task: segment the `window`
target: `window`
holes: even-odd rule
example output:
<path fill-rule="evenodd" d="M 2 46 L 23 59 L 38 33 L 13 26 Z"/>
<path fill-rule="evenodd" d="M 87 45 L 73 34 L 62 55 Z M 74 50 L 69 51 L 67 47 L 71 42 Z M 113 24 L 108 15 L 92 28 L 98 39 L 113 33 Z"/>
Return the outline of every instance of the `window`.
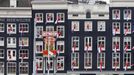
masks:
<path fill-rule="evenodd" d="M 120 51 L 120 37 L 113 37 L 112 42 L 112 50 L 115 52 Z"/>
<path fill-rule="evenodd" d="M 16 34 L 16 24 L 14 23 L 8 23 L 7 26 L 7 34 Z"/>
<path fill-rule="evenodd" d="M 112 53 L 112 68 L 115 69 L 119 69 L 120 67 L 120 53 L 119 53 L 115 52 L 117 53 Z"/>
<path fill-rule="evenodd" d="M 39 70 L 43 70 L 43 58 L 41 57 L 36 57 L 36 69 Z"/>
<path fill-rule="evenodd" d="M 0 74 L 4 75 L 4 68 L 5 70 L 4 66 L 4 62 L 0 62 Z"/>
<path fill-rule="evenodd" d="M 55 50 L 55 38 L 51 37 L 49 38 L 45 38 L 45 50 L 48 50 L 48 46 L 50 51 L 51 50 Z M 49 39 L 50 41 L 48 41 Z M 51 42 L 49 43 L 47 42 Z M 48 45 L 50 44 L 50 46 Z"/>
<path fill-rule="evenodd" d="M 16 46 L 16 37 L 7 37 L 7 47 L 10 48 L 15 48 Z"/>
<path fill-rule="evenodd" d="M 71 27 L 72 31 L 79 31 L 79 21 L 72 21 Z"/>
<path fill-rule="evenodd" d="M 35 20 L 38 24 L 39 23 L 43 22 L 43 13 L 35 13 Z"/>
<path fill-rule="evenodd" d="M 56 19 L 55 23 L 64 22 L 65 20 L 65 14 L 63 13 L 57 13 Z"/>
<path fill-rule="evenodd" d="M 125 52 L 127 51 L 131 51 L 131 37 L 124 37 L 123 47 Z"/>
<path fill-rule="evenodd" d="M 54 13 L 46 13 L 46 21 L 47 23 L 52 22 L 54 22 Z"/>
<path fill-rule="evenodd" d="M 131 34 L 131 23 L 129 22 L 125 22 L 124 25 L 124 33 L 125 35 L 130 34 Z"/>
<path fill-rule="evenodd" d="M 124 53 L 124 58 L 123 67 L 126 71 L 126 69 L 131 69 L 131 53 L 130 52 L 128 53 Z"/>
<path fill-rule="evenodd" d="M 64 26 L 57 26 L 58 38 L 64 38 L 65 31 L 63 30 L 65 29 Z"/>
<path fill-rule="evenodd" d="M 46 26 L 46 30 L 47 32 L 51 32 L 54 31 L 54 26 Z"/>
<path fill-rule="evenodd" d="M 116 20 L 119 20 L 120 18 L 120 10 L 119 9 L 116 9 L 112 10 L 112 18 Z"/>
<path fill-rule="evenodd" d="M 65 49 L 65 47 L 64 43 L 65 45 L 64 41 L 57 41 L 57 49 L 59 52 L 60 53 L 64 53 Z"/>
<path fill-rule="evenodd" d="M 106 31 L 106 28 L 105 21 L 98 21 L 98 25 L 97 23 L 98 27 L 98 31 Z"/>
<path fill-rule="evenodd" d="M 2 58 L 3 60 L 4 56 L 4 49 L 0 49 L 0 60 Z"/>
<path fill-rule="evenodd" d="M 13 61 L 17 60 L 16 59 L 16 50 L 8 49 L 7 52 L 7 60 L 10 61 L 12 60 Z"/>
<path fill-rule="evenodd" d="M 12 74 L 16 74 L 16 62 L 7 62 L 7 70 L 8 68 L 7 72 L 9 75 Z"/>
<path fill-rule="evenodd" d="M 72 51 L 78 51 L 79 49 L 79 37 L 77 36 L 73 36 L 72 39 L 71 48 L 72 46 Z"/>
<path fill-rule="evenodd" d="M 124 19 L 126 20 L 130 20 L 131 18 L 131 14 L 132 16 L 131 12 L 132 13 L 130 9 L 125 9 L 123 13 L 124 13 Z"/>
<path fill-rule="evenodd" d="M 19 59 L 28 59 L 29 55 L 29 50 L 27 49 L 20 49 L 19 52 Z"/>
<path fill-rule="evenodd" d="M 98 52 L 101 52 L 105 50 L 105 37 L 101 36 L 96 39 L 98 40 L 97 43 Z"/>
<path fill-rule="evenodd" d="M 89 69 L 92 68 L 92 53 L 84 53 L 84 67 L 85 69 Z"/>
<path fill-rule="evenodd" d="M 20 63 L 19 64 L 19 73 L 22 74 L 28 74 L 29 69 L 28 62 L 22 62 Z"/>
<path fill-rule="evenodd" d="M 88 11 L 86 14 L 86 18 L 91 18 L 91 13 Z"/>
<path fill-rule="evenodd" d="M 43 36 L 42 37 L 43 31 L 43 26 L 36 26 L 36 38 L 42 38 Z"/>
<path fill-rule="evenodd" d="M 97 53 L 97 68 L 102 69 L 106 68 L 105 67 L 105 53 Z"/>
<path fill-rule="evenodd" d="M 37 42 L 36 43 L 36 53 L 42 53 L 43 49 L 43 42 L 39 41 Z"/>
<path fill-rule="evenodd" d="M 92 21 L 85 21 L 84 24 L 85 22 L 84 26 L 85 24 L 84 29 L 86 31 L 92 31 L 93 28 Z"/>
<path fill-rule="evenodd" d="M 4 32 L 4 23 L 0 23 L 0 32 Z"/>
<path fill-rule="evenodd" d="M 48 62 L 48 58 L 46 61 L 46 70 L 49 70 L 47 69 L 52 70 L 53 70 L 54 66 L 53 59 L 51 56 L 49 63 Z"/>
<path fill-rule="evenodd" d="M 74 69 L 78 69 L 79 67 L 79 53 L 78 53 L 74 52 L 76 53 L 71 53 L 71 68 Z"/>
<path fill-rule="evenodd" d="M 64 57 L 59 56 L 58 58 L 57 56 L 57 70 L 64 70 Z"/>
<path fill-rule="evenodd" d="M 112 24 L 112 28 L 113 32 L 112 30 L 113 34 L 113 35 L 118 34 L 120 34 L 120 23 L 118 22 L 113 22 Z"/>
<path fill-rule="evenodd" d="M 27 37 L 20 37 L 19 40 L 19 46 L 29 46 L 29 38 Z"/>
<path fill-rule="evenodd" d="M 0 37 L 0 46 L 4 46 L 4 37 Z"/>
<path fill-rule="evenodd" d="M 92 37 L 85 37 L 84 40 L 84 50 L 87 51 L 92 50 Z"/>
<path fill-rule="evenodd" d="M 19 26 L 19 32 L 22 33 L 28 33 L 29 31 L 29 24 L 27 23 L 20 23 Z"/>

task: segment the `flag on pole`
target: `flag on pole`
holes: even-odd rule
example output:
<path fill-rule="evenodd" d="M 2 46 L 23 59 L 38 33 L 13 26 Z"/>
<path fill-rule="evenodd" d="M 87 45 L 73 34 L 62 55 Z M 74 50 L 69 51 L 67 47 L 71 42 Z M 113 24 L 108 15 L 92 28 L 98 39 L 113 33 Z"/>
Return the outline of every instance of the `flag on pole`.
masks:
<path fill-rule="evenodd" d="M 103 63 L 101 59 L 100 61 L 100 72 L 102 72 L 102 67 Z"/>
<path fill-rule="evenodd" d="M 38 63 L 36 63 L 36 74 L 38 71 Z"/>
<path fill-rule="evenodd" d="M 101 43 L 98 48 L 98 51 L 99 53 L 102 52 L 102 48 Z"/>
<path fill-rule="evenodd" d="M 10 24 L 8 30 L 9 32 L 13 31 L 13 29 L 11 25 Z"/>
<path fill-rule="evenodd" d="M 124 34 L 127 35 L 129 30 L 130 29 L 126 28 Z"/>
<path fill-rule="evenodd" d="M 134 46 L 133 45 L 132 50 L 134 50 Z"/>
<path fill-rule="evenodd" d="M 113 35 L 116 35 L 117 31 L 118 33 L 118 28 L 115 27 L 113 30 Z"/>
<path fill-rule="evenodd" d="M 73 42 L 73 46 L 72 50 L 73 54 L 76 48 L 76 44 L 77 43 Z"/>
<path fill-rule="evenodd" d="M 119 14 L 118 10 L 115 14 L 116 18 L 117 20 L 119 16 Z"/>
<path fill-rule="evenodd" d="M 116 59 L 115 64 L 115 71 L 117 71 L 117 67 L 118 63 Z"/>
<path fill-rule="evenodd" d="M 128 49 L 128 44 L 126 44 L 124 49 L 125 51 L 125 53 Z"/>
<path fill-rule="evenodd" d="M 117 52 L 118 46 L 119 48 L 118 44 L 115 44 L 114 47 L 114 52 Z"/>
<path fill-rule="evenodd" d="M 126 15 L 127 21 L 129 19 L 130 15 L 130 11 L 128 11 L 128 13 Z"/>
<path fill-rule="evenodd" d="M 61 17 L 59 16 L 57 16 L 55 23 L 56 25 L 58 23 Z"/>
<path fill-rule="evenodd" d="M 125 68 L 124 68 L 126 71 L 129 65 L 128 61 L 126 60 L 125 64 Z"/>

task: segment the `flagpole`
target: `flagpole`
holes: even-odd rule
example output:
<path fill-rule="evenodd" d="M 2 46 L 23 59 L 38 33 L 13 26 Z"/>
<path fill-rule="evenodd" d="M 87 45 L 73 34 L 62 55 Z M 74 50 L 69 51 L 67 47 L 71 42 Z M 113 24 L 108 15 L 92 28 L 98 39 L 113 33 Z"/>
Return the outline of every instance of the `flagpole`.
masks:
<path fill-rule="evenodd" d="M 49 46 L 50 48 L 50 39 L 49 41 L 50 38 L 48 34 L 48 63 L 47 67 L 48 71 L 48 75 L 49 75 L 49 71 L 50 63 L 49 53 L 50 49 Z"/>

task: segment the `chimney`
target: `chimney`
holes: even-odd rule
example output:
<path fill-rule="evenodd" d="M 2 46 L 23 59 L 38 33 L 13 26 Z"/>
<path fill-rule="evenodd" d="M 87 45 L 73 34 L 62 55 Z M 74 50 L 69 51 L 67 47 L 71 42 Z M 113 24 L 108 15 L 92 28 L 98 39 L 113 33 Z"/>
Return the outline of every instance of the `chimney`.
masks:
<path fill-rule="evenodd" d="M 10 7 L 16 7 L 17 3 L 17 0 L 10 0 Z"/>

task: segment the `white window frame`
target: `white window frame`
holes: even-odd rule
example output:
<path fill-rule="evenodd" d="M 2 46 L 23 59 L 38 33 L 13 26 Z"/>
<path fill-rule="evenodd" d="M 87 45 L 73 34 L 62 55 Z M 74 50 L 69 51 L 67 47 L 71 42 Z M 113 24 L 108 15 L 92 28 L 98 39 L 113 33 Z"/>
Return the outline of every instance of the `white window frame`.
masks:
<path fill-rule="evenodd" d="M 71 53 L 71 68 L 74 69 L 78 69 L 79 67 L 79 53 L 77 52 L 73 53 Z M 72 65 L 75 60 L 77 64 L 78 62 L 78 66 L 74 66 Z M 74 53 L 74 58 L 73 56 Z M 78 56 L 78 57 L 77 58 L 77 56 Z"/>
<path fill-rule="evenodd" d="M 36 57 L 36 68 L 39 72 L 39 70 L 43 70 L 43 61 L 43 57 Z M 42 66 L 39 67 L 40 63 Z M 37 67 L 38 64 L 38 69 Z"/>
<path fill-rule="evenodd" d="M 60 22 L 60 23 L 65 21 L 65 13 L 57 13 L 56 17 L 56 21 Z M 60 18 L 62 14 L 63 16 L 63 20 L 59 20 L 58 17 L 59 19 L 58 15 L 60 15 Z"/>
<path fill-rule="evenodd" d="M 28 33 L 29 31 L 29 24 L 27 23 L 19 23 L 19 32 L 22 33 Z"/>
<path fill-rule="evenodd" d="M 29 74 L 29 63 L 27 62 L 20 62 L 19 65 L 19 75 L 28 75 Z M 21 69 L 23 66 L 23 71 L 26 70 L 27 67 L 27 71 L 28 73 L 23 73 L 25 72 L 21 73 Z M 22 65 L 21 66 L 21 64 L 22 64 Z"/>
<path fill-rule="evenodd" d="M 84 69 L 91 69 L 92 67 L 92 57 L 92 53 L 91 52 L 88 52 L 84 53 Z M 90 66 L 87 66 L 86 63 L 89 63 L 91 64 Z M 88 61 L 89 61 L 90 62 L 88 62 Z"/>
<path fill-rule="evenodd" d="M 20 49 L 19 52 L 19 59 L 28 59 L 29 57 L 29 50 L 27 49 Z M 27 54 L 26 52 L 27 50 Z M 24 55 L 25 53 L 25 57 Z"/>
<path fill-rule="evenodd" d="M 112 30 L 113 34 L 120 34 L 120 28 L 121 30 L 120 26 L 120 23 L 118 22 L 113 22 L 112 25 Z M 119 28 L 118 29 L 118 27 L 119 27 Z M 115 28 L 116 28 L 116 29 L 115 30 Z"/>
<path fill-rule="evenodd" d="M 118 9 L 113 9 L 112 12 L 112 19 L 117 20 L 121 19 L 120 18 L 120 10 Z M 117 19 L 115 14 L 114 13 L 114 12 L 118 13 L 116 12 L 119 11 L 119 13 L 118 15 L 117 13 L 118 17 Z"/>
<path fill-rule="evenodd" d="M 131 52 L 126 52 L 128 53 L 124 53 L 123 58 L 123 68 L 125 69 L 126 68 L 126 64 L 128 63 L 130 64 L 128 66 L 127 64 L 127 69 L 131 69 Z M 127 63 L 125 62 L 127 61 Z M 125 56 L 126 56 L 126 57 L 125 58 Z M 129 58 L 129 56 L 130 56 L 130 57 Z"/>
<path fill-rule="evenodd" d="M 85 21 L 84 24 L 84 31 L 93 31 L 93 25 L 92 21 Z"/>
<path fill-rule="evenodd" d="M 98 21 L 97 23 L 98 27 L 98 31 L 106 31 L 106 22 L 104 21 Z"/>
<path fill-rule="evenodd" d="M 54 22 L 54 13 L 46 13 L 46 22 L 49 23 Z M 52 19 L 53 20 L 48 20 L 48 15 L 50 19 L 51 17 Z"/>
<path fill-rule="evenodd" d="M 51 69 L 50 67 L 49 70 L 52 70 L 50 71 L 54 70 L 54 61 L 52 57 L 50 57 L 49 64 L 51 64 L 52 63 Z M 48 58 L 46 60 L 46 70 L 48 70 Z"/>
<path fill-rule="evenodd" d="M 10 61 L 15 61 L 16 59 L 17 54 L 15 49 L 8 49 L 7 52 L 7 60 Z M 9 56 L 8 52 L 9 53 L 10 50 L 10 58 Z M 15 52 L 15 55 L 13 55 L 13 52 Z"/>
<path fill-rule="evenodd" d="M 80 37 L 78 36 L 72 36 L 72 40 L 71 45 L 72 50 L 77 51 L 79 51 L 80 39 Z M 75 41 L 76 46 L 74 49 L 74 43 Z M 78 43 L 78 44 L 77 45 L 77 43 Z"/>
<path fill-rule="evenodd" d="M 7 62 L 7 75 L 16 75 L 17 69 L 16 62 Z M 16 66 L 11 67 L 13 68 L 14 67 L 15 68 L 15 72 L 13 73 L 9 73 L 8 71 L 9 69 L 8 64 L 11 63 L 15 65 Z"/>
<path fill-rule="evenodd" d="M 5 50 L 4 49 L 0 49 L 0 59 L 4 59 L 5 54 Z"/>
<path fill-rule="evenodd" d="M 64 65 L 65 67 L 64 62 L 64 56 L 58 56 L 57 59 L 57 70 L 60 71 L 58 70 L 62 71 L 61 70 L 63 71 L 64 69 Z M 60 67 L 62 63 L 63 65 L 63 66 L 60 70 L 58 67 L 58 62 L 60 65 Z M 58 60 L 59 59 L 61 60 Z"/>
<path fill-rule="evenodd" d="M 71 23 L 71 27 L 72 31 L 79 31 L 80 30 L 79 25 L 80 27 L 79 22 L 80 21 L 72 21 Z"/>
<path fill-rule="evenodd" d="M 127 48 L 126 52 L 127 51 L 131 51 L 131 40 L 133 39 L 130 37 L 124 37 L 123 42 L 123 48 L 125 52 L 126 45 L 125 47 L 125 42 L 130 45 L 127 46 L 130 46 L 130 48 Z M 130 43 L 129 44 L 129 42 L 130 42 Z"/>
<path fill-rule="evenodd" d="M 59 35 L 58 34 L 58 38 L 64 38 L 65 36 L 65 27 L 63 26 L 57 26 L 57 31 Z M 62 33 L 62 34 L 61 35 L 61 33 Z"/>
<path fill-rule="evenodd" d="M 19 46 L 23 47 L 23 46 L 27 47 L 25 46 L 29 46 L 29 38 L 27 37 L 20 37 L 19 40 Z M 23 41 L 23 42 L 22 43 L 22 41 Z"/>
<path fill-rule="evenodd" d="M 15 48 L 16 46 L 17 40 L 16 42 L 16 37 L 7 37 L 7 48 Z M 10 44 L 9 42 L 10 40 Z"/>
<path fill-rule="evenodd" d="M 92 45 L 93 41 L 92 43 L 92 37 L 84 37 L 84 50 L 87 51 L 91 51 L 92 50 L 92 46 L 94 45 Z M 88 45 L 92 44 L 91 45 L 91 46 Z M 91 43 L 90 41 L 91 39 Z M 86 42 L 86 40 L 87 40 L 87 41 Z M 89 46 L 89 47 L 88 48 L 88 46 Z"/>
<path fill-rule="evenodd" d="M 43 22 L 43 17 L 43 13 L 35 13 L 35 17 L 36 21 L 35 19 L 36 23 L 42 23 Z M 37 20 L 37 15 L 42 15 L 40 18 L 39 16 L 40 20 L 41 18 L 42 20 L 37 21 L 39 20 Z"/>
<path fill-rule="evenodd" d="M 43 38 L 43 26 L 36 26 L 36 38 Z"/>
<path fill-rule="evenodd" d="M 59 53 L 64 53 L 65 51 L 65 42 L 63 41 L 57 41 L 57 46 L 56 44 L 57 47 L 56 48 L 58 51 L 58 46 L 63 46 L 63 50 L 59 50 Z"/>
<path fill-rule="evenodd" d="M 125 9 L 123 12 L 124 20 L 130 20 L 132 15 L 132 10 L 130 9 Z M 127 13 L 131 12 L 130 13 L 130 14 Z M 126 12 L 126 13 L 125 14 L 125 12 Z"/>
<path fill-rule="evenodd" d="M 0 32 L 4 32 L 5 30 L 5 24 L 4 23 L 0 23 Z"/>
<path fill-rule="evenodd" d="M 102 69 L 105 69 L 105 53 L 104 52 L 102 53 L 97 53 L 97 68 L 100 69 L 101 68 L 100 65 L 100 60 L 102 60 Z M 103 58 L 103 56 L 104 56 L 104 57 Z M 103 60 L 104 60 L 104 61 L 103 62 Z M 104 65 L 103 66 L 103 64 L 104 64 Z"/>
<path fill-rule="evenodd" d="M 4 66 L 4 62 L 0 62 L 0 75 L 4 75 L 4 71 L 5 67 Z"/>
<path fill-rule="evenodd" d="M 4 37 L 0 37 L 0 46 L 4 46 Z"/>
<path fill-rule="evenodd" d="M 43 49 L 43 42 L 41 41 L 36 41 L 36 53 L 42 53 Z M 37 50 L 37 46 L 39 46 L 40 51 Z M 42 45 L 42 49 L 41 47 Z M 41 48 L 41 49 L 40 50 L 40 48 Z"/>
<path fill-rule="evenodd" d="M 120 37 L 113 37 L 112 40 L 112 50 L 115 51 L 120 51 L 120 41 Z M 118 49 L 115 47 L 119 47 Z M 115 46 L 114 44 L 115 41 Z M 118 46 L 117 44 L 118 41 Z"/>
<path fill-rule="evenodd" d="M 120 67 L 120 53 L 118 52 L 114 53 L 112 53 L 112 69 L 119 69 Z M 117 60 L 118 58 L 119 62 L 118 60 L 119 65 L 115 67 L 114 64 L 115 63 L 114 60 L 118 61 Z M 114 55 L 115 55 L 115 56 L 114 57 Z"/>
<path fill-rule="evenodd" d="M 54 30 L 54 26 L 46 26 L 46 31 L 49 32 L 53 32 Z"/>
<path fill-rule="evenodd" d="M 102 51 L 105 51 L 106 47 L 106 37 L 104 36 L 101 36 L 97 37 L 97 49 L 99 49 L 100 48 L 99 43 L 100 41 L 102 45 L 102 42 L 104 42 L 104 47 L 101 46 L 102 48 L 101 47 Z M 103 39 L 104 37 L 104 41 Z"/>
<path fill-rule="evenodd" d="M 131 22 L 124 22 L 124 29 L 123 27 L 124 31 L 125 36 L 127 34 L 131 34 Z M 128 29 L 125 29 L 126 28 Z"/>
<path fill-rule="evenodd" d="M 7 34 L 16 34 L 17 29 L 15 28 L 17 27 L 15 23 L 7 23 L 7 30 Z M 12 27 L 8 27 L 10 25 Z M 13 27 L 14 26 L 16 27 Z"/>

